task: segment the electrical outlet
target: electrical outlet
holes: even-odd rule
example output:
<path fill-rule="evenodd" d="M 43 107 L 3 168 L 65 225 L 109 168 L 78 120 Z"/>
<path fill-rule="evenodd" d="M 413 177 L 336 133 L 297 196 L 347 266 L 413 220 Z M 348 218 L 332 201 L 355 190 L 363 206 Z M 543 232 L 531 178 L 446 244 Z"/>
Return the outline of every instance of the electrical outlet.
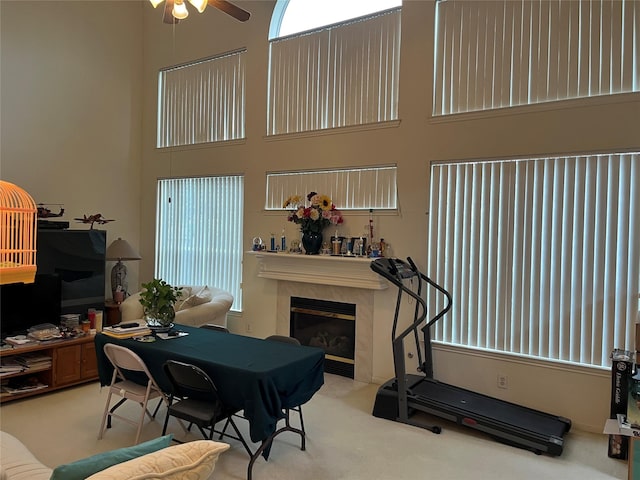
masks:
<path fill-rule="evenodd" d="M 252 327 L 251 323 L 247 323 L 246 325 L 246 329 L 247 333 L 251 333 L 252 331 Z"/>
<path fill-rule="evenodd" d="M 497 387 L 503 389 L 507 389 L 508 387 L 508 378 L 506 374 L 499 373 L 497 376 Z"/>

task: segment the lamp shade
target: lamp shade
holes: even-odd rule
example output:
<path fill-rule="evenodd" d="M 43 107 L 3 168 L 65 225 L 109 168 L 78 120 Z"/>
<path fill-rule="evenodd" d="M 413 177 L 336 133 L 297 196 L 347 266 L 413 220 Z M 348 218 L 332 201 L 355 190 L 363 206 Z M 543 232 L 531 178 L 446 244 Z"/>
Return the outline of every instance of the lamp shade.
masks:
<path fill-rule="evenodd" d="M 190 3 L 197 9 L 199 13 L 203 13 L 207 5 L 207 0 L 189 0 Z"/>
<path fill-rule="evenodd" d="M 119 238 L 112 242 L 107 249 L 106 254 L 106 260 L 140 260 L 141 258 L 140 254 L 125 240 Z"/>
<path fill-rule="evenodd" d="M 174 4 L 172 12 L 172 14 L 175 18 L 180 19 L 186 19 L 189 14 L 189 13 L 185 4 L 180 0 L 174 0 Z"/>

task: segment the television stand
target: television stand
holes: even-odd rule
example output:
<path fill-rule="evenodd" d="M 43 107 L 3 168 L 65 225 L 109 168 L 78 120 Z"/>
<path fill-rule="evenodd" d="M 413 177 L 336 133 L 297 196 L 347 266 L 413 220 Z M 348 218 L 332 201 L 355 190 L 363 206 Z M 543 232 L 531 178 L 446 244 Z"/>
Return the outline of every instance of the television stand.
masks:
<path fill-rule="evenodd" d="M 82 337 L 43 342 L 0 350 L 0 359 L 2 363 L 11 362 L 22 356 L 29 358 L 45 360 L 41 362 L 35 361 L 32 366 L 21 371 L 9 373 L 0 373 L 0 383 L 3 387 L 0 393 L 0 404 L 6 402 L 49 392 L 71 386 L 98 380 L 97 359 L 95 351 L 94 335 L 86 335 Z M 5 391 L 5 386 L 12 388 L 12 392 Z"/>

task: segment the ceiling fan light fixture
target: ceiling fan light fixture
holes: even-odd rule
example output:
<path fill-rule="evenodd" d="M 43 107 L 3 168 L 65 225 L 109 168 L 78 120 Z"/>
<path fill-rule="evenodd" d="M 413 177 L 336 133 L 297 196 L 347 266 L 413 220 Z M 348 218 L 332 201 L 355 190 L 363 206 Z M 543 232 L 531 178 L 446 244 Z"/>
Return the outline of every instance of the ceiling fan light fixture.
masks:
<path fill-rule="evenodd" d="M 150 2 L 155 9 L 156 7 L 165 0 L 150 0 Z"/>
<path fill-rule="evenodd" d="M 173 8 L 172 15 L 176 18 L 182 20 L 182 19 L 186 19 L 188 17 L 189 13 L 186 6 L 182 0 L 175 0 Z"/>
<path fill-rule="evenodd" d="M 203 13 L 207 5 L 207 0 L 189 0 L 190 3 L 196 8 L 199 13 Z"/>

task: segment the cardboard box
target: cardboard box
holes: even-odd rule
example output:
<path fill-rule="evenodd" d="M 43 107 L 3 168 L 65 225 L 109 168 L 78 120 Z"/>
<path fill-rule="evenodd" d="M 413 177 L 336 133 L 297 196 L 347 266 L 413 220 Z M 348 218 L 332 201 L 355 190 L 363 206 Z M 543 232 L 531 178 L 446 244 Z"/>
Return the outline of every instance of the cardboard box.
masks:
<path fill-rule="evenodd" d="M 640 430 L 633 427 L 627 421 L 625 415 L 621 414 L 615 419 L 610 419 L 605 422 L 604 433 L 610 436 L 617 436 L 628 440 L 628 475 L 627 480 L 640 480 Z"/>
<path fill-rule="evenodd" d="M 640 396 L 639 394 L 640 382 L 630 377 L 629 380 L 628 394 L 626 422 L 635 428 L 640 428 Z"/>
<path fill-rule="evenodd" d="M 629 389 L 633 368 L 633 353 L 625 350 L 616 349 L 612 353 L 612 379 L 610 413 L 610 418 L 616 419 L 618 414 L 627 415 L 627 410 L 629 394 Z M 629 438 L 620 434 L 609 434 L 608 454 L 609 458 L 628 459 Z"/>

